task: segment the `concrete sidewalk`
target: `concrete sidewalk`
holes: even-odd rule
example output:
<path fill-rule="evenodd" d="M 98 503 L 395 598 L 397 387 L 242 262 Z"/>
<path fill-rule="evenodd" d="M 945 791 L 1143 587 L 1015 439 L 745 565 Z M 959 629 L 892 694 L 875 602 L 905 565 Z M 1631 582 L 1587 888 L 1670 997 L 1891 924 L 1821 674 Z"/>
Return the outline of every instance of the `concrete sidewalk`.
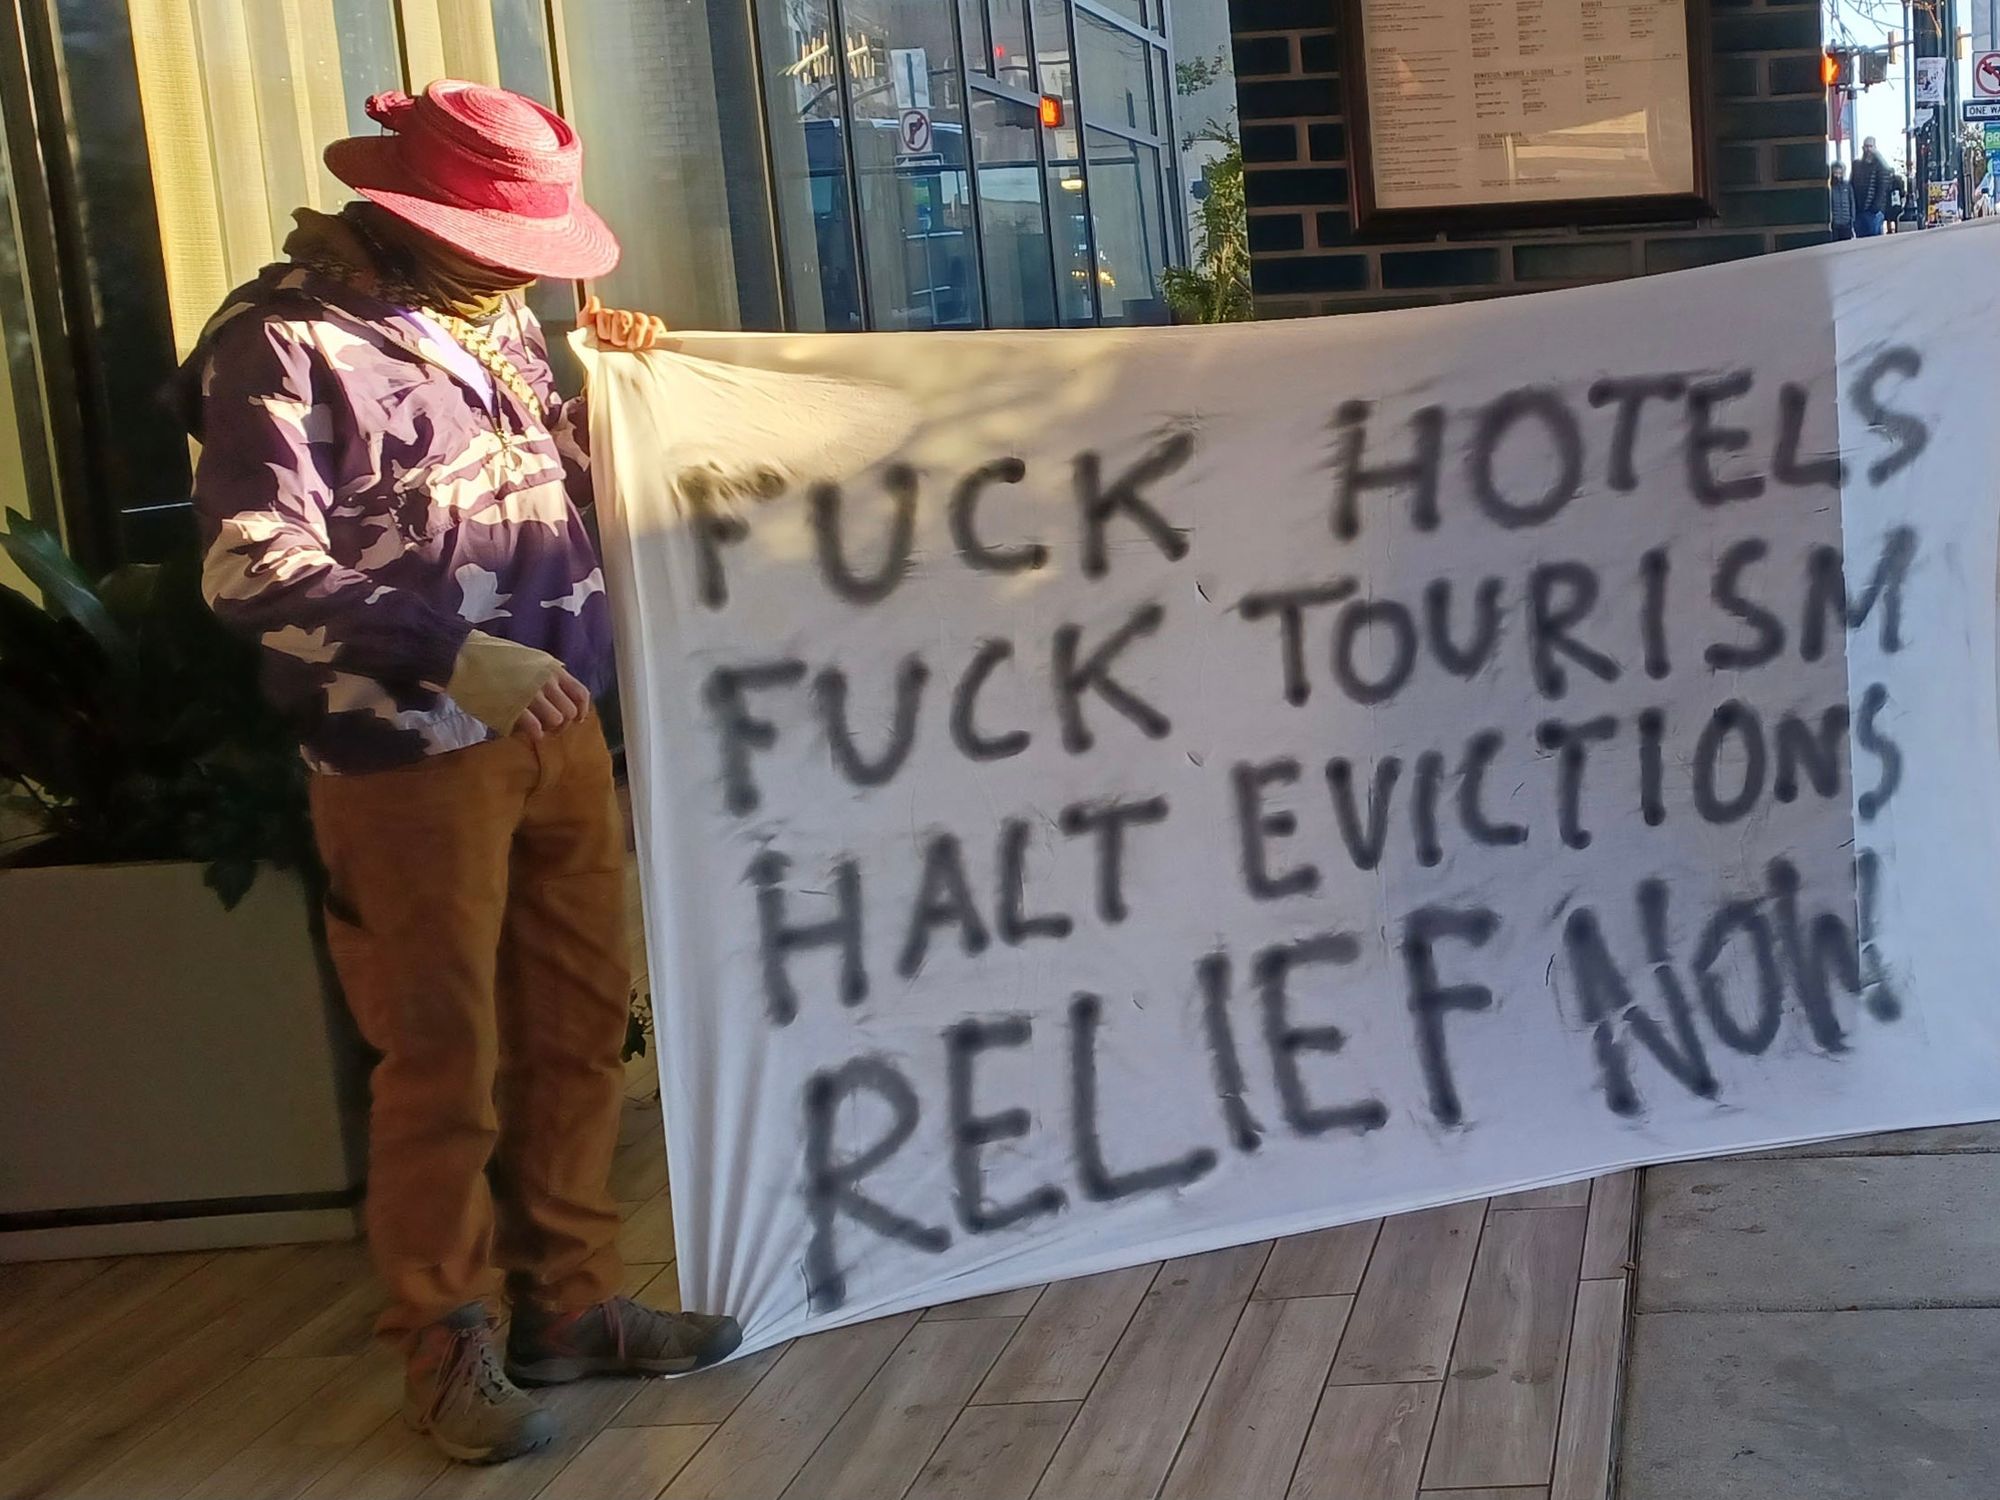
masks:
<path fill-rule="evenodd" d="M 1644 1175 L 1637 1287 L 1618 1491 L 1621 1500 L 1991 1500 L 2000 1493 L 2000 1123 L 1841 1141 L 1765 1155 L 1655 1169 Z"/>

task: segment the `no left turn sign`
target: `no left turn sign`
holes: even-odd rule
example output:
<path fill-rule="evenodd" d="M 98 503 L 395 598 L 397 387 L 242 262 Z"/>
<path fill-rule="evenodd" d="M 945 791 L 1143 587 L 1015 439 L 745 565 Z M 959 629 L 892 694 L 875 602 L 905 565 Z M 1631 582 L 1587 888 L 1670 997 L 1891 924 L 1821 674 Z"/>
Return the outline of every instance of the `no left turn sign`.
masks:
<path fill-rule="evenodd" d="M 933 147 L 933 134 L 931 118 L 927 111 L 917 108 L 906 108 L 899 113 L 899 151 L 906 155 L 920 155 L 930 153 Z"/>
<path fill-rule="evenodd" d="M 1976 55 L 1973 72 L 1973 89 L 1975 97 L 2000 99 L 2000 52 L 1984 52 Z"/>

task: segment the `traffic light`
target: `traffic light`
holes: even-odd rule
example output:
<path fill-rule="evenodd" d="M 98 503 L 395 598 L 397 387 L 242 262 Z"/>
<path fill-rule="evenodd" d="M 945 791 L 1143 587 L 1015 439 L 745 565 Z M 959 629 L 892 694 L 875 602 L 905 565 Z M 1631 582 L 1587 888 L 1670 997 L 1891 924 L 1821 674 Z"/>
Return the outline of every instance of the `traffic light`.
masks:
<path fill-rule="evenodd" d="M 1859 80 L 1863 89 L 1886 82 L 1888 69 L 1888 51 L 1884 49 L 1865 51 L 1859 54 Z"/>
<path fill-rule="evenodd" d="M 1846 81 L 1849 55 L 1845 50 L 1830 48 L 1823 53 L 1821 71 L 1823 85 L 1828 88 L 1841 86 Z"/>

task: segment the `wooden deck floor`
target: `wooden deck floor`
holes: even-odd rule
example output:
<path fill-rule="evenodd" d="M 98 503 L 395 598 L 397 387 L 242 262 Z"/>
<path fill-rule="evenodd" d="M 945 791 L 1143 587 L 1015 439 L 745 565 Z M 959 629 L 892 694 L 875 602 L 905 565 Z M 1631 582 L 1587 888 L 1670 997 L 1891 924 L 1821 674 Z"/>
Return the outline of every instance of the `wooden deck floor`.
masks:
<path fill-rule="evenodd" d="M 126 1500 L 382 1500 L 487 1496 L 521 1500 L 1098 1500 L 1161 1496 L 1169 1500 L 1605 1500 L 1622 1347 L 1633 1184 L 1623 1175 L 1594 1184 L 1451 1208 L 1120 1271 L 817 1335 L 686 1380 L 592 1382 L 549 1393 L 565 1435 L 555 1449 L 498 1469 L 450 1468 L 396 1418 L 400 1370 L 368 1337 L 378 1300 L 358 1244 L 0 1266 L 0 1497 Z M 662 1306 L 678 1305 L 657 1098 L 636 1083 L 617 1172 L 632 1292 Z"/>
<path fill-rule="evenodd" d="M 589 1382 L 548 1394 L 565 1436 L 549 1451 L 497 1469 L 448 1467 L 396 1417 L 401 1371 L 368 1335 L 379 1300 L 358 1244 L 0 1266 L 0 1496 L 8 1500 L 392 1500 L 481 1496 L 525 1500 L 1099 1500 L 1605 1500 L 1622 1359 L 1634 1184 L 1628 1175 L 1124 1270 L 816 1335 L 685 1380 Z M 672 1225 L 656 1090 L 644 1063 L 634 1068 L 614 1186 L 624 1208 L 629 1291 L 660 1306 L 677 1306 Z"/>

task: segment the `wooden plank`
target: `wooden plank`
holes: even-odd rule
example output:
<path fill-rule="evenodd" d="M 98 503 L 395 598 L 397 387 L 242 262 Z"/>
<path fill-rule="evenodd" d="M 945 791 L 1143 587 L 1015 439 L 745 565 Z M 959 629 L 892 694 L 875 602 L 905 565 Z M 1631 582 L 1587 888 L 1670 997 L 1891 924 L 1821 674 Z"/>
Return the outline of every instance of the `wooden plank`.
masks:
<path fill-rule="evenodd" d="M 618 1289 L 619 1295 L 635 1298 L 659 1276 L 665 1265 L 659 1262 L 637 1262 L 627 1259 L 624 1264 L 622 1277 Z"/>
<path fill-rule="evenodd" d="M 683 1311 L 679 1280 L 678 1264 L 669 1264 L 661 1268 L 633 1294 L 634 1298 L 646 1306 L 669 1312 Z"/>
<path fill-rule="evenodd" d="M 1327 1387 L 1299 1459 L 1288 1500 L 1411 1500 L 1416 1495 L 1442 1389 L 1435 1382 Z"/>
<path fill-rule="evenodd" d="M 619 1249 L 626 1259 L 644 1263 L 666 1264 L 675 1260 L 674 1225 L 670 1193 L 661 1191 L 626 1218 L 618 1236 Z"/>
<path fill-rule="evenodd" d="M 1085 1398 L 1160 1268 L 1156 1263 L 1050 1284 L 974 1397 L 974 1404 L 1058 1402 Z"/>
<path fill-rule="evenodd" d="M 1489 1209 L 1510 1211 L 1526 1209 L 1569 1208 L 1587 1208 L 1591 1193 L 1591 1182 L 1586 1179 L 1574 1182 L 1493 1197 L 1489 1202 Z"/>
<path fill-rule="evenodd" d="M 117 1263 L 115 1259 L 98 1257 L 64 1260 L 0 1263 L 0 1335 L 6 1334 L 17 1320 L 65 1297 Z"/>
<path fill-rule="evenodd" d="M 315 1481 L 294 1493 L 290 1500 L 414 1500 L 451 1465 L 427 1438 L 409 1429 L 399 1416 L 391 1418 L 357 1448 L 351 1450 Z M 226 1500 L 242 1500 L 239 1495 Z"/>
<path fill-rule="evenodd" d="M 47 1491 L 48 1500 L 126 1500 L 142 1494 L 152 1500 L 175 1500 L 255 1442 L 343 1371 L 349 1360 L 323 1357 L 292 1360 L 261 1360 L 246 1364 L 200 1398 L 123 1447 L 106 1463 L 89 1465 L 88 1471 Z"/>
<path fill-rule="evenodd" d="M 665 1500 L 775 1500 L 918 1320 L 914 1313 L 817 1334 L 796 1341 L 668 1488 Z"/>
<path fill-rule="evenodd" d="M 1636 1195 L 1636 1172 L 1625 1171 L 1597 1179 L 1593 1185 L 1588 1218 L 1581 1275 L 1586 1279 L 1606 1279 L 1626 1276 L 1631 1266 Z"/>
<path fill-rule="evenodd" d="M 115 1456 L 116 1448 L 246 1365 L 273 1326 L 293 1326 L 281 1314 L 293 1313 L 301 1297 L 322 1299 L 333 1294 L 323 1279 L 341 1267 L 315 1249 L 277 1247 L 218 1256 L 176 1285 L 173 1295 L 149 1304 L 155 1314 L 82 1341 L 53 1371 L 0 1410 L 0 1494 L 38 1494 L 64 1476 L 74 1480 Z"/>
<path fill-rule="evenodd" d="M 968 1407 L 959 1415 L 904 1500 L 1027 1500 L 1069 1427 L 1081 1402 L 1061 1402 Z"/>
<path fill-rule="evenodd" d="M 1210 1500 L 1222 1494 L 1281 1497 L 1291 1481 L 1352 1304 L 1347 1296 L 1251 1302 L 1246 1308 L 1192 1424 L 1163 1491 L 1164 1500 Z"/>
<path fill-rule="evenodd" d="M 1358 1290 L 1380 1232 L 1381 1220 L 1372 1220 L 1279 1239 L 1254 1294 L 1258 1299 L 1351 1296 Z"/>
<path fill-rule="evenodd" d="M 668 1183 L 668 1170 L 664 1142 L 657 1108 L 649 1108 L 646 1112 L 648 1129 L 632 1141 L 616 1148 L 608 1186 L 618 1202 L 643 1202 L 666 1190 Z"/>
<path fill-rule="evenodd" d="M 149 1307 L 149 1316 L 107 1325 L 84 1335 L 0 1406 L 0 1464 L 0 1495 L 18 1478 L 9 1464 L 14 1441 L 48 1437 L 86 1405 L 103 1400 L 109 1372 L 131 1372 L 175 1350 L 227 1314 L 243 1298 L 304 1263 L 305 1252 L 295 1247 L 270 1247 L 262 1250 L 215 1255 L 175 1283 L 173 1296 Z"/>
<path fill-rule="evenodd" d="M 1508 1487 L 1498 1488 L 1439 1490 L 1428 1490 L 1421 1492 L 1420 1500 L 1549 1500 L 1550 1492 L 1547 1487 Z"/>
<path fill-rule="evenodd" d="M 783 1356 L 787 1346 L 777 1346 L 692 1375 L 646 1382 L 615 1420 L 614 1425 L 716 1425 L 726 1421 Z"/>
<path fill-rule="evenodd" d="M 540 1393 L 541 1403 L 557 1423 L 558 1440 L 549 1447 L 502 1464 L 479 1467 L 449 1464 L 422 1493 L 423 1500 L 517 1500 L 538 1494 L 600 1431 L 604 1430 L 633 1395 L 637 1380 L 584 1380 Z"/>
<path fill-rule="evenodd" d="M 1157 1492 L 1269 1256 L 1269 1244 L 1254 1244 L 1174 1260 L 1163 1265 L 1034 1493 L 1045 1500 L 1069 1500 L 1086 1494 L 1094 1500 L 1148 1500 Z"/>
<path fill-rule="evenodd" d="M 1028 1316 L 1044 1289 L 1041 1285 L 961 1300 L 932 1307 L 924 1313 L 924 1321 L 940 1321 L 994 1318 L 1019 1318 Z"/>
<path fill-rule="evenodd" d="M 74 1286 L 58 1292 L 47 1283 L 4 1314 L 9 1320 L 0 1339 L 0 1393 L 21 1390 L 37 1382 L 68 1353 L 94 1336 L 102 1337 L 108 1329 L 129 1332 L 132 1321 L 143 1317 L 146 1304 L 212 1260 L 214 1251 L 124 1257 L 112 1262 L 60 1262 L 43 1264 L 76 1266 L 95 1273 L 78 1277 Z"/>
<path fill-rule="evenodd" d="M 1443 1379 L 1485 1212 L 1483 1202 L 1471 1202 L 1387 1219 L 1362 1284 L 1330 1380 L 1335 1384 L 1390 1385 Z"/>
<path fill-rule="evenodd" d="M 1615 1423 L 1621 1387 L 1625 1330 L 1626 1281 L 1592 1280 L 1580 1284 L 1570 1342 L 1549 1500 L 1605 1500 L 1609 1493 Z"/>
<path fill-rule="evenodd" d="M 1006 1320 L 978 1319 L 916 1324 L 785 1491 L 787 1500 L 877 1500 L 901 1494 L 913 1481 L 1016 1328 Z"/>
<path fill-rule="evenodd" d="M 344 1452 L 364 1442 L 400 1409 L 404 1386 L 403 1362 L 388 1349 L 379 1347 L 349 1359 L 346 1367 L 291 1416 L 277 1426 L 262 1441 L 267 1444 L 295 1447 L 325 1447 Z"/>
<path fill-rule="evenodd" d="M 188 1500 L 291 1500 L 327 1474 L 342 1460 L 342 1452 L 331 1448 L 310 1448 L 258 1443 L 243 1449 L 183 1496 Z"/>
<path fill-rule="evenodd" d="M 1550 1479 L 1586 1214 L 1580 1209 L 1491 1213 L 1481 1240 L 1424 1477 L 1426 1487 L 1452 1489 L 1538 1485 Z"/>
<path fill-rule="evenodd" d="M 266 1352 L 274 1357 L 303 1357 L 359 1354 L 373 1346 L 375 1323 L 388 1302 L 387 1293 L 372 1275 L 366 1275 L 286 1336 L 273 1343 Z"/>
<path fill-rule="evenodd" d="M 715 1429 L 705 1426 L 653 1426 L 606 1429 L 590 1439 L 539 1494 L 540 1500 L 652 1500 L 684 1467 Z"/>

